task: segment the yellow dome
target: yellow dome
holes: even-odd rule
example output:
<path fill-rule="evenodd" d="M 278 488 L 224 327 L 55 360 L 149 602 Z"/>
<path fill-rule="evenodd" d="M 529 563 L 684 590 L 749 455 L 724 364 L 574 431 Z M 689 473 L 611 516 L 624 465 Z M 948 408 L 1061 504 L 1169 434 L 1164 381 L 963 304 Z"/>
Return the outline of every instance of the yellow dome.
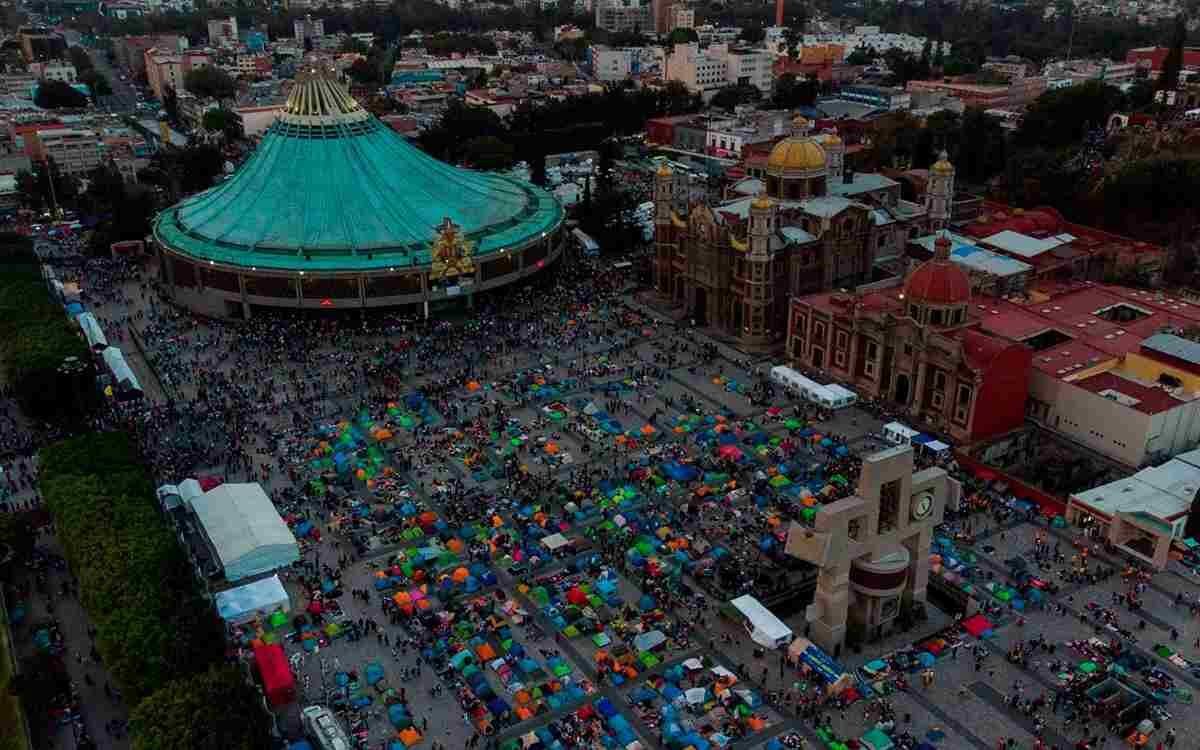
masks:
<path fill-rule="evenodd" d="M 954 166 L 949 162 L 947 152 L 943 150 L 940 154 L 938 161 L 931 166 L 930 171 L 936 174 L 947 175 L 954 173 Z"/>
<path fill-rule="evenodd" d="M 760 193 L 754 200 L 752 203 L 752 207 L 756 209 L 769 209 L 771 205 L 770 198 L 764 193 Z"/>
<path fill-rule="evenodd" d="M 660 176 L 670 176 L 673 174 L 671 170 L 666 161 L 663 161 L 660 165 L 656 173 Z"/>
<path fill-rule="evenodd" d="M 816 137 L 816 141 L 823 146 L 835 146 L 842 145 L 843 141 L 835 132 L 827 132 Z"/>
<path fill-rule="evenodd" d="M 767 166 L 768 170 L 798 170 L 802 171 L 821 170 L 826 169 L 826 155 L 824 149 L 810 137 L 789 137 L 778 143 L 772 150 L 768 158 Z"/>

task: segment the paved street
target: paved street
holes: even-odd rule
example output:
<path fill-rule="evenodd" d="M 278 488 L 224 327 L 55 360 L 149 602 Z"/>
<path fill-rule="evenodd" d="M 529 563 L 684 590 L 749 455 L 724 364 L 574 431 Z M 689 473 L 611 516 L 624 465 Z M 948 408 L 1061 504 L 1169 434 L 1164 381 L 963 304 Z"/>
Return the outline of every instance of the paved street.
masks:
<path fill-rule="evenodd" d="M 804 676 L 774 653 L 761 654 L 740 625 L 717 612 L 734 594 L 712 568 L 691 564 L 660 580 L 629 550 L 649 544 L 648 556 L 672 566 L 680 549 L 720 547 L 746 571 L 732 586 L 780 574 L 760 546 L 771 516 L 786 512 L 782 500 L 699 489 L 700 481 L 666 481 L 657 475 L 666 455 L 703 467 L 704 483 L 748 487 L 785 452 L 791 464 L 814 463 L 854 476 L 856 456 L 875 449 L 880 422 L 856 407 L 825 415 L 759 388 L 772 360 L 743 355 L 694 332 L 677 329 L 627 296 L 585 306 L 557 303 L 502 336 L 465 353 L 447 326 L 418 335 L 408 322 L 377 328 L 269 321 L 241 327 L 185 315 L 159 301 L 152 283 L 94 272 L 90 306 L 122 343 L 152 402 L 205 403 L 205 409 L 150 422 L 163 481 L 198 475 L 263 483 L 289 518 L 310 520 L 321 535 L 304 538 L 304 563 L 285 575 L 295 616 L 326 595 L 337 600 L 321 624 L 336 623 L 340 632 L 327 638 L 296 620 L 271 633 L 294 660 L 301 698 L 276 712 L 282 735 L 298 739 L 301 706 L 351 697 L 366 704 L 344 717 L 360 722 L 372 748 L 396 735 L 385 704 L 403 699 L 424 743 L 466 748 L 477 731 L 504 741 L 553 724 L 559 732 L 584 709 L 611 710 L 646 747 L 661 747 L 667 678 L 710 688 L 727 675 L 755 691 L 758 708 L 719 727 L 731 747 L 759 750 L 773 738 L 796 734 L 816 742 L 815 726 L 826 723 L 841 738 L 858 738 L 879 721 L 878 702 L 799 704 Z M 1085 657 L 1066 643 L 1114 633 L 1087 619 L 1092 609 L 1106 609 L 1134 637 L 1128 648 L 1158 666 L 1180 688 L 1200 688 L 1200 677 L 1152 653 L 1166 642 L 1193 659 L 1200 626 L 1175 597 L 1196 601 L 1197 583 L 1174 572 L 1157 575 L 1143 593 L 1144 611 L 1130 614 L 1113 599 L 1126 592 L 1121 562 L 1099 554 L 1091 559 L 1116 573 L 1093 583 L 1061 578 L 1069 563 L 1049 564 L 1039 574 L 1062 587 L 1046 606 L 1019 616 L 1005 607 L 992 616 L 993 635 L 984 641 L 956 632 L 954 617 L 932 608 L 926 622 L 840 657 L 848 671 L 941 633 L 960 646 L 944 651 L 927 686 L 911 673 L 908 688 L 885 697 L 897 729 L 942 748 L 1036 747 L 1037 737 L 1062 750 L 1101 728 L 1061 712 L 1022 713 L 1011 700 L 1050 696 Z M 980 512 L 973 516 L 976 582 L 1004 582 L 1014 555 L 1032 564 L 1035 538 L 1072 554 L 1073 531 Z M 86 724 L 102 747 L 123 747 L 103 727 L 124 709 L 103 695 L 103 669 L 87 662 L 86 618 L 73 599 L 54 599 L 54 612 L 63 620 L 68 666 L 78 685 L 90 674 L 97 687 L 83 688 Z M 378 455 L 370 476 L 334 478 L 332 443 L 356 446 L 349 426 L 395 434 L 347 452 Z M 737 465 L 718 464 L 701 434 L 718 426 L 741 437 Z M 551 528 L 580 545 L 575 554 L 527 556 Z M 1177 701 L 1167 705 L 1180 736 L 1200 737 L 1200 717 Z M 579 607 L 593 612 L 600 630 L 570 633 L 556 618 Z M 1016 644 L 1044 638 L 1056 651 L 1036 649 L 1024 665 L 1006 658 Z M 615 679 L 608 658 L 625 651 L 638 659 L 632 679 Z M 424 615 L 392 610 L 396 594 L 417 595 L 431 604 Z M 446 665 L 446 641 L 468 643 L 473 664 Z M 794 416 L 830 442 L 799 441 L 784 419 Z M 666 637 L 649 657 L 629 647 L 653 628 Z M 426 579 L 394 571 L 427 560 L 423 548 L 439 561 Z M 386 676 L 373 690 L 338 686 L 357 683 L 374 663 Z M 702 727 L 716 716 L 699 707 L 680 711 L 685 721 Z M 586 417 L 599 410 L 617 427 L 598 435 Z M 795 634 L 805 633 L 802 611 L 780 612 Z M 473 697 L 480 689 L 496 695 L 504 709 Z M 47 599 L 38 597 L 30 619 L 45 618 Z M 23 655 L 31 652 L 28 629 L 16 633 Z M 640 531 L 620 537 L 616 517 Z M 62 730 L 57 747 L 71 748 L 70 731 Z M 1139 674 L 1128 682 L 1148 691 Z"/>

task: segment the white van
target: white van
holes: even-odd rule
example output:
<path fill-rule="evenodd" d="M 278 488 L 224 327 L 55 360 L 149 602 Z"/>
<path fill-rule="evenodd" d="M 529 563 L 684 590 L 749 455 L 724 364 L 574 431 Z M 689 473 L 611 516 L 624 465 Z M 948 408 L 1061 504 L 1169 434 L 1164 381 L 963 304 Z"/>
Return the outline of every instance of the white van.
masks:
<path fill-rule="evenodd" d="M 315 742 L 320 750 L 349 750 L 353 747 L 347 734 L 331 711 L 326 706 L 314 705 L 303 709 L 301 713 L 302 726 L 306 735 Z"/>

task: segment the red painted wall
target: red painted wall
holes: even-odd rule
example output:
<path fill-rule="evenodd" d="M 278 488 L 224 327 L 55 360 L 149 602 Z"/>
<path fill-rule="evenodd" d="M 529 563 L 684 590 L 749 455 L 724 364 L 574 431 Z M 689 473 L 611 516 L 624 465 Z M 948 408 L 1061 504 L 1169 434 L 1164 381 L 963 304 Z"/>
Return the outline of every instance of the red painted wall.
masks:
<path fill-rule="evenodd" d="M 978 440 L 1017 428 L 1024 423 L 1026 405 L 1029 389 L 1033 350 L 1027 346 L 1014 344 L 995 357 L 983 376 L 983 383 L 976 397 L 975 415 L 972 424 L 972 440 Z"/>

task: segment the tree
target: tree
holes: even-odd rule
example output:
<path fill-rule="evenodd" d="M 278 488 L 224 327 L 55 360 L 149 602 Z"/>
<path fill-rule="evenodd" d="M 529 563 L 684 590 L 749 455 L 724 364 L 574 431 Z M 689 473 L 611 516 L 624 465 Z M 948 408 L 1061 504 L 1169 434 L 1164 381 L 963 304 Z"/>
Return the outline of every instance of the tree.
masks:
<path fill-rule="evenodd" d="M 764 41 L 766 34 L 765 29 L 760 25 L 743 27 L 739 35 L 738 39 L 743 42 L 754 45 L 758 44 Z"/>
<path fill-rule="evenodd" d="M 378 72 L 365 57 L 359 57 L 350 66 L 346 71 L 348 76 L 355 82 L 361 85 L 378 84 Z"/>
<path fill-rule="evenodd" d="M 464 145 L 464 161 L 469 165 L 477 169 L 486 170 L 499 170 L 511 167 L 514 161 L 513 155 L 514 151 L 513 147 L 496 136 L 481 136 L 470 140 Z"/>
<path fill-rule="evenodd" d="M 184 79 L 184 84 L 187 91 L 202 99 L 213 99 L 222 100 L 234 97 L 237 92 L 237 85 L 233 78 L 223 70 L 214 66 L 204 66 L 188 71 Z"/>
<path fill-rule="evenodd" d="M 1176 90 L 1183 63 L 1184 46 L 1187 40 L 1187 30 L 1184 16 L 1181 12 L 1175 18 L 1171 41 L 1171 45 L 1163 62 L 1159 83 L 1159 90 Z"/>
<path fill-rule="evenodd" d="M 222 107 L 216 107 L 205 111 L 202 120 L 202 127 L 209 132 L 220 133 L 228 141 L 239 140 L 242 136 L 242 121 L 236 112 Z"/>
<path fill-rule="evenodd" d="M 962 181 L 977 184 L 981 184 L 1003 172 L 1008 150 L 1008 138 L 999 118 L 988 114 L 982 108 L 972 107 L 965 110 L 961 117 L 958 139 L 959 147 L 955 156 L 956 171 Z"/>
<path fill-rule="evenodd" d="M 54 80 L 46 80 L 38 83 L 35 102 L 38 106 L 47 109 L 82 109 L 88 106 L 87 96 L 66 83 Z"/>
<path fill-rule="evenodd" d="M 1080 85 L 1049 91 L 1043 94 L 1028 107 L 1020 126 L 1013 137 L 1017 144 L 1026 147 L 1061 148 L 1081 142 L 1088 128 L 1102 127 L 1113 112 L 1118 110 L 1124 102 L 1120 90 L 1102 82 L 1093 80 Z"/>
<path fill-rule="evenodd" d="M 709 102 L 712 107 L 729 110 L 733 110 L 739 105 L 755 101 L 761 98 L 761 93 L 755 86 L 747 84 L 745 85 L 733 85 L 727 86 L 718 91 Z"/>
<path fill-rule="evenodd" d="M 19 197 L 24 206 L 36 212 L 41 212 L 46 204 L 46 200 L 40 188 L 40 181 L 38 176 L 27 170 L 19 170 L 16 176 Z"/>
<path fill-rule="evenodd" d="M 877 51 L 872 47 L 855 47 L 846 58 L 847 65 L 863 66 L 873 64 L 878 55 Z"/>
<path fill-rule="evenodd" d="M 107 78 L 93 69 L 78 74 L 79 81 L 87 85 L 91 91 L 93 97 L 108 96 L 113 93 L 111 86 Z"/>
<path fill-rule="evenodd" d="M 698 34 L 694 29 L 688 28 L 676 28 L 670 32 L 667 37 L 666 44 L 672 47 L 678 44 L 685 44 L 698 42 L 699 38 Z"/>
<path fill-rule="evenodd" d="M 793 109 L 813 106 L 820 91 L 820 82 L 813 76 L 809 76 L 802 79 L 791 73 L 785 73 L 777 79 L 771 102 L 773 106 L 783 109 Z"/>
<path fill-rule="evenodd" d="M 171 750 L 175 748 L 194 748 L 198 750 L 255 750 L 271 746 L 270 719 L 263 709 L 259 691 L 247 684 L 240 670 L 233 666 L 214 666 L 206 672 L 172 681 L 137 705 L 129 718 L 133 750 Z"/>

